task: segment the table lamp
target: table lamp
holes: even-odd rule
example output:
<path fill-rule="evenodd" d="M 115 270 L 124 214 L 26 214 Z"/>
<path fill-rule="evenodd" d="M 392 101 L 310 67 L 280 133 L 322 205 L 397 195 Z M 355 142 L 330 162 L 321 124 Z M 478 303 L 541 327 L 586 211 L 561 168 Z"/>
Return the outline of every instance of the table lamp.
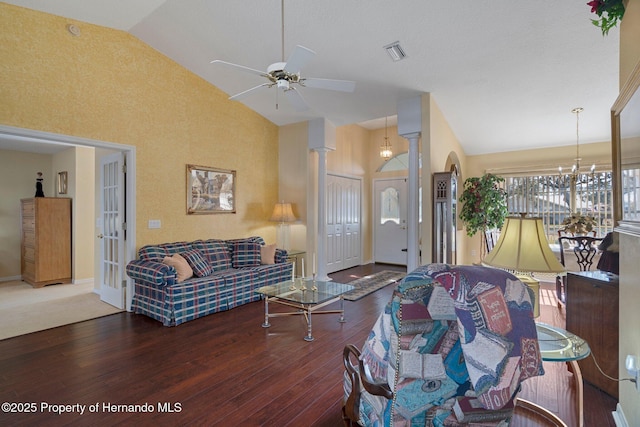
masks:
<path fill-rule="evenodd" d="M 560 263 L 550 248 L 541 218 L 527 217 L 523 214 L 519 217 L 507 217 L 501 231 L 499 239 L 492 251 L 485 258 L 483 263 L 493 267 L 504 269 L 513 272 L 517 277 L 534 291 L 534 317 L 538 317 L 540 313 L 539 304 L 539 280 L 533 277 L 533 273 L 563 273 L 567 271 Z"/>
<path fill-rule="evenodd" d="M 296 221 L 296 218 L 292 211 L 292 207 L 290 203 L 286 203 L 282 202 L 275 205 L 270 221 L 279 222 L 277 233 L 277 246 L 282 249 L 289 250 L 289 226 L 287 223 Z"/>

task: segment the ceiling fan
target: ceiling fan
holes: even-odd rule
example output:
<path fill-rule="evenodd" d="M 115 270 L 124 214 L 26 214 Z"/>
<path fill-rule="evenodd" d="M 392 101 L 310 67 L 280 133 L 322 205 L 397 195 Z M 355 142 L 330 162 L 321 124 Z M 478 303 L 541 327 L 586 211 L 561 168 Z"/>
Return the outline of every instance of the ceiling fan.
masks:
<path fill-rule="evenodd" d="M 296 87 L 304 87 L 346 92 L 353 92 L 355 88 L 355 81 L 302 77 L 300 73 L 302 68 L 317 54 L 313 51 L 298 44 L 285 62 L 284 57 L 284 0 L 281 0 L 282 30 L 282 62 L 276 62 L 268 66 L 266 72 L 244 66 L 220 60 L 214 60 L 210 63 L 221 64 L 235 69 L 264 77 L 268 81 L 229 97 L 230 100 L 239 100 L 259 89 L 265 87 L 270 88 L 274 86 L 278 89 L 282 89 L 290 104 L 298 111 L 306 111 L 309 107 Z M 276 90 L 276 99 L 279 94 Z M 276 109 L 279 106 L 276 101 Z"/>

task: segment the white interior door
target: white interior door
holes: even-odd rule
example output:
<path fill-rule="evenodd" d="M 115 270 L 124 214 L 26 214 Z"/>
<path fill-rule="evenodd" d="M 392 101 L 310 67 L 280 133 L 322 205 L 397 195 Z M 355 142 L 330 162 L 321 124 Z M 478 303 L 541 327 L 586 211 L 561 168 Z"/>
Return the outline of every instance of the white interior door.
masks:
<path fill-rule="evenodd" d="M 100 227 L 101 231 L 98 236 L 101 240 L 100 251 L 101 266 L 99 275 L 101 300 L 124 310 L 126 288 L 124 278 L 125 258 L 125 215 L 124 190 L 125 180 L 124 168 L 125 162 L 124 153 L 119 152 L 111 155 L 103 156 L 101 160 L 100 187 Z"/>
<path fill-rule="evenodd" d="M 407 249 L 408 245 L 407 222 L 407 179 L 403 178 L 374 181 L 374 238 L 375 242 L 374 255 L 375 262 L 403 265 L 407 265 Z"/>
<path fill-rule="evenodd" d="M 344 201 L 343 208 L 344 236 L 343 269 L 359 266 L 361 263 L 361 238 L 360 227 L 361 205 L 361 184 L 360 180 L 343 178 L 343 197 Z"/>
<path fill-rule="evenodd" d="M 338 271 L 343 269 L 342 265 L 343 255 L 344 226 L 342 213 L 343 207 L 342 186 L 336 176 L 328 175 L 326 182 L 326 213 L 327 253 L 326 259 L 327 265 L 326 267 L 327 273 Z"/>
<path fill-rule="evenodd" d="M 360 229 L 361 217 L 361 181 L 357 179 L 334 175 L 327 175 L 326 192 L 326 205 L 327 261 L 326 272 L 330 273 L 355 266 L 361 265 L 361 234 Z"/>

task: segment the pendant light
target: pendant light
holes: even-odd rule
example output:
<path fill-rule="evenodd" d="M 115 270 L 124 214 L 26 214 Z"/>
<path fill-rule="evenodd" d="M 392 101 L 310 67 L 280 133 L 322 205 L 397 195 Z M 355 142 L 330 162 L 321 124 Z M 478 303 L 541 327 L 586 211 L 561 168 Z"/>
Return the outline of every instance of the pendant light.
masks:
<path fill-rule="evenodd" d="M 381 144 L 380 149 L 380 155 L 385 161 L 390 159 L 391 158 L 393 154 L 392 150 L 387 133 L 388 128 L 387 125 L 387 117 L 385 117 L 385 133 L 384 142 Z"/>

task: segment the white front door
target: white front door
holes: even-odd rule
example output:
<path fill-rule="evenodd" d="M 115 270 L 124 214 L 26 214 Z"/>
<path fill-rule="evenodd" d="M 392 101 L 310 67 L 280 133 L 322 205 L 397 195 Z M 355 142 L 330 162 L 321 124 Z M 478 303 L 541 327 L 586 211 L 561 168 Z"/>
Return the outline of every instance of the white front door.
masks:
<path fill-rule="evenodd" d="M 374 238 L 375 242 L 374 255 L 375 262 L 403 265 L 407 265 L 407 249 L 408 245 L 407 222 L 407 181 L 404 177 L 399 179 L 379 180 L 374 181 Z"/>
<path fill-rule="evenodd" d="M 125 206 L 124 199 L 125 177 L 124 170 L 125 160 L 124 153 L 120 152 L 101 157 L 100 188 L 100 225 L 101 231 L 98 237 L 101 239 L 100 252 L 100 257 L 102 265 L 100 269 L 100 290 L 101 300 L 118 308 L 124 309 L 125 299 L 124 271 L 125 265 Z"/>

